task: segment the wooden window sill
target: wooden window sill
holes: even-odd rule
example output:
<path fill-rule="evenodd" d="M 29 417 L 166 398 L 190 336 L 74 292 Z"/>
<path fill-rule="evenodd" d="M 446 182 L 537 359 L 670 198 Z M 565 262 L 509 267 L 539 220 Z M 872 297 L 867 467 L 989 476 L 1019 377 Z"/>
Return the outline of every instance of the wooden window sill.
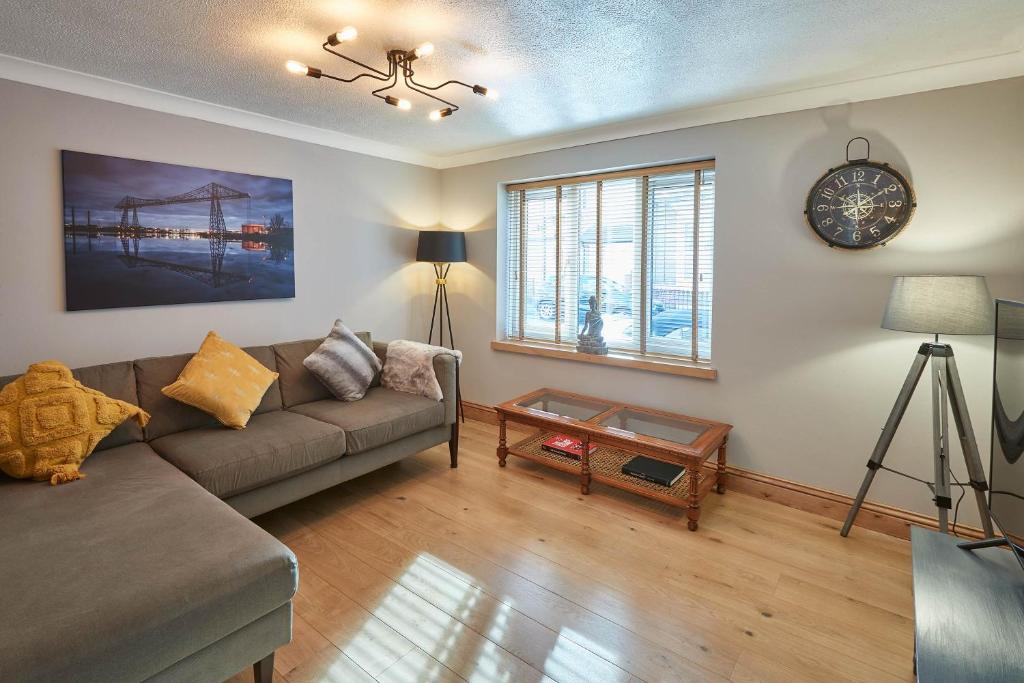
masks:
<path fill-rule="evenodd" d="M 491 349 L 498 351 L 509 352 L 617 367 L 624 367 L 659 373 L 713 380 L 717 378 L 717 370 L 708 364 L 660 357 L 651 357 L 621 352 L 611 352 L 607 355 L 595 355 L 578 352 L 570 347 L 529 341 L 503 341 L 497 340 L 491 342 Z"/>

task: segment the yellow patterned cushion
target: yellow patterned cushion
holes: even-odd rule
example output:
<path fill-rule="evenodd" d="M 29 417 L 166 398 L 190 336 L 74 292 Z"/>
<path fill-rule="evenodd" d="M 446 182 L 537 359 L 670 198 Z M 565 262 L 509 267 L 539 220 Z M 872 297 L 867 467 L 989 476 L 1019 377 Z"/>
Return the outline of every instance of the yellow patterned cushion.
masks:
<path fill-rule="evenodd" d="M 138 406 L 108 397 L 100 392 L 86 387 L 73 378 L 71 370 L 58 361 L 45 361 L 30 366 L 26 374 L 4 387 L 0 394 L 0 470 L 15 478 L 29 478 L 41 481 L 48 480 L 54 485 L 83 478 L 78 467 L 93 451 L 98 443 L 126 419 L 133 417 L 144 427 L 150 416 Z"/>
<path fill-rule="evenodd" d="M 199 350 L 187 364 L 176 381 L 161 390 L 164 395 L 208 413 L 225 425 L 237 429 L 243 429 L 258 406 L 267 390 L 278 377 L 278 373 L 271 371 L 241 349 L 218 336 L 215 332 L 210 331 Z"/>

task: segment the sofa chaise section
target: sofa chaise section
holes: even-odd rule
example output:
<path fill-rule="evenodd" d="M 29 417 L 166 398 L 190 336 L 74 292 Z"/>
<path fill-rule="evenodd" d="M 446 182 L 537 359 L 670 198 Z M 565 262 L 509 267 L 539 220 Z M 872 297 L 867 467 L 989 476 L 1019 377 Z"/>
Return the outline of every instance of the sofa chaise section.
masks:
<path fill-rule="evenodd" d="M 262 659 L 290 640 L 290 601 L 297 588 L 297 563 L 289 549 L 210 494 L 140 441 L 95 453 L 88 462 L 86 479 L 59 487 L 0 478 L 0 542 L 5 558 L 0 564 L 0 681 L 67 681 L 222 680 Z"/>

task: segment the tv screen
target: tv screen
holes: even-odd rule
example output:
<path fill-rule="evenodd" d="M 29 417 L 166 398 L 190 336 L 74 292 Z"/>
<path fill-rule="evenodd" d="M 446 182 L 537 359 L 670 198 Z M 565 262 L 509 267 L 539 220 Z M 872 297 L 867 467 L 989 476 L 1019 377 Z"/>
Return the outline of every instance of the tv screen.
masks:
<path fill-rule="evenodd" d="M 995 337 L 992 420 L 989 505 L 994 519 L 1011 544 L 1024 566 L 1024 500 L 1024 409 L 1024 303 L 997 300 L 995 314 Z"/>

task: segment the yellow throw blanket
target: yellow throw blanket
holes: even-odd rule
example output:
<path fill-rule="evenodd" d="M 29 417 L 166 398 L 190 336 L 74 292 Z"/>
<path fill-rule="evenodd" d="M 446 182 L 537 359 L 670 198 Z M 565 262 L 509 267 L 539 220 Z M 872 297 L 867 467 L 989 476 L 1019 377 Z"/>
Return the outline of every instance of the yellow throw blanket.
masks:
<path fill-rule="evenodd" d="M 129 417 L 134 417 L 144 427 L 150 416 L 138 406 L 108 397 L 103 393 L 86 387 L 73 378 L 70 368 L 57 361 L 44 361 L 30 366 L 26 374 L 0 390 L 0 469 L 11 477 L 41 481 L 49 480 L 52 486 L 85 477 L 79 470 L 79 466 L 93 451 L 100 441 Z"/>

